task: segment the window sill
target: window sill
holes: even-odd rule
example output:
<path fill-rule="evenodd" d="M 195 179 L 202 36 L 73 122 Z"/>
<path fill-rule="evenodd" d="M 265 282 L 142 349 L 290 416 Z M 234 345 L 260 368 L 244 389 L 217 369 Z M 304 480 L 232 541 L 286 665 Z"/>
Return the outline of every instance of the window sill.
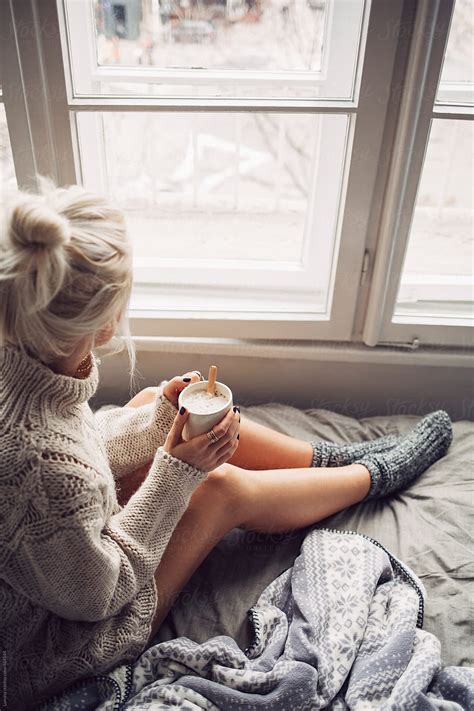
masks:
<path fill-rule="evenodd" d="M 284 359 L 357 363 L 374 364 L 380 363 L 391 364 L 473 368 L 472 350 L 459 348 L 422 347 L 414 348 L 410 344 L 370 347 L 360 343 L 348 343 L 341 341 L 322 342 L 318 341 L 265 340 L 247 339 L 192 337 L 143 337 L 133 337 L 138 352 L 187 353 L 195 355 L 230 356 L 253 358 Z"/>

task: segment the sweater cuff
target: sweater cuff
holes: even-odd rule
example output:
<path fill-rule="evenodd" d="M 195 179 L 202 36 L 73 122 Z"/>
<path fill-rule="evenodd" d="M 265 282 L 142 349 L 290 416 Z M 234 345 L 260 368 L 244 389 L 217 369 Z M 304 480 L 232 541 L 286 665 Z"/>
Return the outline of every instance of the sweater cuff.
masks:
<path fill-rule="evenodd" d="M 177 407 L 174 406 L 163 393 L 159 393 L 153 403 L 153 405 L 155 412 L 155 420 L 159 427 L 160 431 L 166 431 L 165 437 L 170 430 L 178 411 Z"/>
<path fill-rule="evenodd" d="M 180 472 L 186 474 L 188 478 L 192 478 L 200 482 L 207 478 L 208 472 L 202 470 L 172 455 L 164 450 L 164 446 L 163 445 L 157 448 L 157 454 L 165 461 L 173 467 L 179 469 Z"/>

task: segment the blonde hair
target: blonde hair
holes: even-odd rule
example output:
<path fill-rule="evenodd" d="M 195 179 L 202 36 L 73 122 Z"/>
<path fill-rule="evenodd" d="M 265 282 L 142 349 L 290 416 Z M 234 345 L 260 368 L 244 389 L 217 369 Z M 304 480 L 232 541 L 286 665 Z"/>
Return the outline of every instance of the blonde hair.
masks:
<path fill-rule="evenodd" d="M 117 346 L 113 352 L 121 351 L 125 342 L 129 354 L 131 383 L 135 369 L 135 351 L 128 324 L 127 312 L 132 284 L 131 246 L 128 239 L 124 214 L 111 201 L 80 186 L 57 187 L 51 178 L 36 174 L 39 192 L 15 191 L 6 202 L 0 234 L 0 345 L 12 343 L 47 364 L 59 357 L 71 355 L 81 339 L 89 335 L 95 337 L 100 330 L 115 323 L 121 338 L 115 340 Z"/>

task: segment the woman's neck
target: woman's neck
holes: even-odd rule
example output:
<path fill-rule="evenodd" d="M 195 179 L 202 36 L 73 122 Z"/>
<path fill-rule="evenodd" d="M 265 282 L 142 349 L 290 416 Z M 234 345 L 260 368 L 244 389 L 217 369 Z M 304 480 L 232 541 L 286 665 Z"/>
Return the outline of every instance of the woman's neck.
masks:
<path fill-rule="evenodd" d="M 89 374 L 92 366 L 91 347 L 91 343 L 88 343 L 87 345 L 77 349 L 71 355 L 58 358 L 53 362 L 47 365 L 56 373 L 82 379 L 87 377 Z"/>

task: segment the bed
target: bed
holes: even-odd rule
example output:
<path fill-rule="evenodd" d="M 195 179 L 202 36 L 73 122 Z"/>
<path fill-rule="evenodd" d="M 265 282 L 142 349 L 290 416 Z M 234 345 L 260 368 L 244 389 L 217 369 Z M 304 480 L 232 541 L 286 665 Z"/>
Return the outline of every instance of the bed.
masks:
<path fill-rule="evenodd" d="M 432 466 L 408 489 L 388 499 L 356 505 L 317 524 L 316 528 L 359 532 L 379 542 L 411 569 L 423 583 L 426 593 L 423 629 L 434 634 L 440 641 L 443 666 L 470 667 L 474 665 L 473 630 L 474 578 L 473 541 L 473 466 L 474 424 L 466 420 L 453 423 L 454 439 L 447 455 Z M 188 582 L 163 624 L 153 643 L 158 644 L 183 636 L 199 643 L 220 635 L 230 636 L 241 650 L 247 650 L 253 639 L 253 629 L 248 613 L 266 587 L 295 562 L 307 533 L 305 529 L 280 534 L 264 535 L 236 528 L 229 532 L 213 550 Z M 397 415 L 355 418 L 323 409 L 302 410 L 280 403 L 269 403 L 264 405 L 241 407 L 242 415 L 287 434 L 308 440 L 319 438 L 329 441 L 348 442 L 370 439 L 390 433 L 407 433 L 423 415 Z M 49 709 L 62 707 L 51 704 L 44 707 Z"/>
<path fill-rule="evenodd" d="M 377 540 L 408 565 L 424 583 L 427 593 L 424 628 L 440 638 L 444 665 L 474 665 L 473 631 L 474 627 L 474 424 L 468 421 L 458 421 L 453 424 L 454 438 L 446 456 L 435 464 L 408 489 L 384 501 L 375 501 L 357 505 L 324 520 L 319 526 L 361 532 Z M 192 577 L 161 629 L 158 639 L 165 640 L 184 634 L 199 642 L 218 634 L 227 634 L 235 638 L 242 649 L 249 645 L 251 629 L 246 614 L 266 585 L 292 564 L 299 550 L 306 531 L 269 536 L 233 529 L 215 548 Z M 390 433 L 403 434 L 409 431 L 422 416 L 408 415 L 377 416 L 358 419 L 322 409 L 301 410 L 278 402 L 240 409 L 243 415 L 286 434 L 308 440 L 316 438 L 337 442 L 351 442 L 370 439 Z M 199 615 L 191 602 L 193 598 L 199 606 Z"/>

